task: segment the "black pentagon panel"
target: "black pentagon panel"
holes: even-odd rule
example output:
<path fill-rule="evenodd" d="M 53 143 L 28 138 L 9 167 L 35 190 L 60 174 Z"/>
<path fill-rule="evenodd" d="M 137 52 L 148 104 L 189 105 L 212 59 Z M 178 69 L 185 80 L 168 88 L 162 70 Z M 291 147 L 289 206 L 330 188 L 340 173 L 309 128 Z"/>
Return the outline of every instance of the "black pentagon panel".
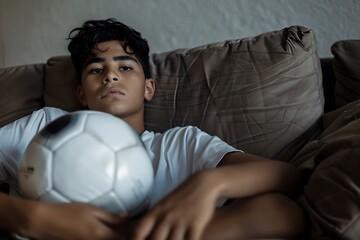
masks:
<path fill-rule="evenodd" d="M 73 122 L 73 118 L 75 117 L 77 117 L 70 114 L 66 114 L 58 118 L 47 125 L 40 133 L 42 136 L 47 137 L 58 134 L 60 132 L 65 129 L 70 125 L 71 125 L 71 122 Z"/>

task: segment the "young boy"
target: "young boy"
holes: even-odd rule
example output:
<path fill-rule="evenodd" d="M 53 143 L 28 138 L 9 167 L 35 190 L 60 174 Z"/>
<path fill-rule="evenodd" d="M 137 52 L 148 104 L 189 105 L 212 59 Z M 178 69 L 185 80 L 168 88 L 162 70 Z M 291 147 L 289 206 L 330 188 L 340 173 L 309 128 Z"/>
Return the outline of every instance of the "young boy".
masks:
<path fill-rule="evenodd" d="M 179 239 L 240 239 L 263 238 L 293 238 L 300 235 L 304 227 L 303 214 L 296 204 L 280 192 L 290 192 L 297 186 L 299 177 L 297 170 L 290 165 L 279 161 L 265 159 L 236 150 L 216 137 L 210 136 L 195 127 L 179 127 L 169 130 L 162 134 L 146 131 L 144 125 L 144 101 L 151 101 L 155 91 L 155 84 L 150 74 L 149 63 L 149 46 L 139 33 L 114 19 L 95 21 L 89 21 L 70 33 L 69 50 L 80 82 L 77 93 L 80 103 L 89 109 L 110 113 L 121 118 L 130 124 L 140 136 L 153 162 L 155 174 L 155 184 L 148 213 L 138 219 L 128 219 L 127 217 L 109 213 L 88 204 L 49 204 L 26 200 L 14 196 L 0 195 L 0 227 L 33 239 Z M 1 139 L 7 139 L 3 136 L 15 136 L 13 140 L 0 144 L 0 157 L 2 174 L 0 180 L 6 179 L 16 191 L 17 167 L 25 148 L 33 136 L 46 124 L 65 113 L 61 109 L 45 108 L 0 129 Z"/>

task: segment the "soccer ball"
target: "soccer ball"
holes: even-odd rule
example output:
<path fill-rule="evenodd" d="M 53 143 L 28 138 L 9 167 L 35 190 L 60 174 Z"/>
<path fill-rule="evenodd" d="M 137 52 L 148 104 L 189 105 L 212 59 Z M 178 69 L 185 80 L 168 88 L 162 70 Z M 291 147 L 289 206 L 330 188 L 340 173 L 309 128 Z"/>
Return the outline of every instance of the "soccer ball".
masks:
<path fill-rule="evenodd" d="M 20 165 L 19 178 L 19 185 L 22 193 L 26 198 L 52 203 L 65 203 L 69 202 L 90 203 L 110 212 L 134 215 L 138 214 L 146 209 L 150 201 L 150 195 L 153 183 L 154 173 L 151 161 L 137 133 L 123 120 L 107 113 L 83 110 L 67 114 L 50 123 L 33 138 L 26 150 Z"/>

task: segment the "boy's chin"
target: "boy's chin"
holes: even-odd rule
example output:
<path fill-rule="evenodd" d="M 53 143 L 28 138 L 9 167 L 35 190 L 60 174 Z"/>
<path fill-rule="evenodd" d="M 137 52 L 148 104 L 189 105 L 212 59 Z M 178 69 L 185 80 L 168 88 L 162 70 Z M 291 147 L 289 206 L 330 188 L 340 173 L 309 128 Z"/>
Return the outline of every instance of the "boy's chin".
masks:
<path fill-rule="evenodd" d="M 125 114 L 123 110 L 124 109 L 120 109 L 115 107 L 108 107 L 104 108 L 100 108 L 96 110 L 99 111 L 111 114 L 120 118 L 123 118 Z"/>

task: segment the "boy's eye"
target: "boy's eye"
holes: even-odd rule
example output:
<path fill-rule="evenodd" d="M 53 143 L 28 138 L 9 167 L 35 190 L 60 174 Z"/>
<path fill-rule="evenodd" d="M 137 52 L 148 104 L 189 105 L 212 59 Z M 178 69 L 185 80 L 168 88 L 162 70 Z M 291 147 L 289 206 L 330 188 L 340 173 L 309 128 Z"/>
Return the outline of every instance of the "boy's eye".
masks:
<path fill-rule="evenodd" d="M 100 68 L 95 68 L 94 70 L 93 68 L 90 72 L 90 73 L 95 74 L 101 73 L 103 70 Z"/>
<path fill-rule="evenodd" d="M 133 68 L 127 66 L 123 66 L 119 68 L 121 69 L 119 70 L 126 72 L 131 71 Z"/>

